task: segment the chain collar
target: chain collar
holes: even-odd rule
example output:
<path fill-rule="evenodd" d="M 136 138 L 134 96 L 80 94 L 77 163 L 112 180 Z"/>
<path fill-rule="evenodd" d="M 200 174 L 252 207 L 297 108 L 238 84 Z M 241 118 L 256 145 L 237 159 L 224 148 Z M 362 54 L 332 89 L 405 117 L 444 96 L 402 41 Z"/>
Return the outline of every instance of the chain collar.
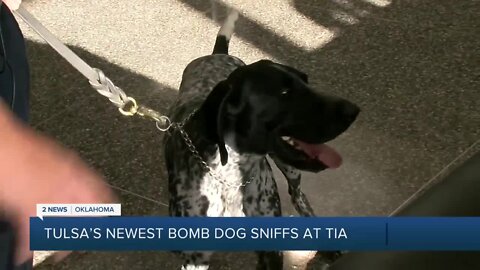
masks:
<path fill-rule="evenodd" d="M 154 120 L 157 129 L 163 132 L 171 132 L 172 129 L 176 129 L 180 133 L 183 140 L 192 154 L 210 175 L 219 182 L 233 189 L 239 189 L 247 185 L 252 182 L 254 176 L 250 176 L 249 180 L 244 183 L 233 185 L 217 174 L 213 168 L 206 163 L 196 148 L 190 137 L 184 128 L 185 125 L 197 111 L 196 109 L 191 113 L 180 123 L 171 121 L 170 118 L 154 110 L 142 105 L 138 105 L 134 98 L 127 97 L 127 100 L 120 109 L 121 113 L 126 116 L 132 116 L 136 115 Z"/>
<path fill-rule="evenodd" d="M 227 181 L 225 181 L 222 177 L 218 175 L 212 167 L 207 164 L 198 151 L 190 137 L 184 128 L 185 123 L 196 113 L 196 109 L 180 123 L 170 123 L 169 127 L 177 130 L 181 135 L 189 150 L 202 166 L 206 169 L 208 174 L 212 176 L 215 180 L 233 189 L 239 189 L 248 185 L 253 179 L 253 175 L 244 183 L 233 185 Z M 160 131 L 165 131 L 161 129 L 157 127 Z"/>

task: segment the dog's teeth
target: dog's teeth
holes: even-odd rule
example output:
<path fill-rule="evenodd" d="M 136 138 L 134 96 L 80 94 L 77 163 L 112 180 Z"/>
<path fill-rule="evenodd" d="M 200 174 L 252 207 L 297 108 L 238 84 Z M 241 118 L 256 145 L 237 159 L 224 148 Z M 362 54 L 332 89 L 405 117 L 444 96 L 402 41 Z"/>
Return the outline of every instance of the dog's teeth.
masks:
<path fill-rule="evenodd" d="M 281 137 L 282 139 L 283 140 L 290 145 L 295 146 L 293 145 L 297 145 L 296 144 L 292 138 L 288 136 L 283 136 Z"/>

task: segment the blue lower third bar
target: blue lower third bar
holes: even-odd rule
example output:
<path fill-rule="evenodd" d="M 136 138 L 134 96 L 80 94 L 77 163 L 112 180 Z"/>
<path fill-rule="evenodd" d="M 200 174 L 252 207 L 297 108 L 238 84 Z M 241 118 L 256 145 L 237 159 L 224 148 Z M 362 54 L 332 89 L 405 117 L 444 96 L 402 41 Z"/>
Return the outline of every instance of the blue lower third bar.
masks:
<path fill-rule="evenodd" d="M 43 219 L 32 217 L 30 221 L 30 245 L 32 250 L 101 250 L 105 251 L 122 250 L 194 250 L 231 251 L 276 250 L 349 250 L 365 251 L 398 250 L 480 250 L 480 218 L 385 218 L 381 217 L 301 218 L 296 217 L 258 218 L 186 218 L 152 217 L 47 217 Z"/>

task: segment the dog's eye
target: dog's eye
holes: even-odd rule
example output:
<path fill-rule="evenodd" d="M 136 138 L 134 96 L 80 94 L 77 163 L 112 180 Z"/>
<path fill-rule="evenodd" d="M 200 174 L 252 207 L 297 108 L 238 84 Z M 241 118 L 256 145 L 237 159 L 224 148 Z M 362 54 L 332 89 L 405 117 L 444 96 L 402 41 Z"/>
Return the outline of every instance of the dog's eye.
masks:
<path fill-rule="evenodd" d="M 286 89 L 282 89 L 281 91 L 281 95 L 288 95 L 290 93 L 290 89 L 284 88 Z"/>

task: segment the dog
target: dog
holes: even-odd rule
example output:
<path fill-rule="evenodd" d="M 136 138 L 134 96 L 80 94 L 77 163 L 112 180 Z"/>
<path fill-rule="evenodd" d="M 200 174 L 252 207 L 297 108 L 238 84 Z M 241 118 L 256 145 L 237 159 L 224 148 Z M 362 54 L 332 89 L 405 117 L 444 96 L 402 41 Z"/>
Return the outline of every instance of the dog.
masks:
<path fill-rule="evenodd" d="M 212 54 L 197 58 L 188 64 L 183 73 L 178 96 L 169 113 L 173 126 L 164 137 L 164 149 L 168 175 L 169 201 L 169 215 L 177 217 L 192 217 L 205 216 L 212 217 L 281 216 L 281 203 L 268 155 L 287 178 L 291 199 L 301 216 L 313 216 L 314 212 L 300 188 L 301 171 L 319 172 L 325 169 L 339 167 L 342 158 L 333 148 L 324 144 L 346 131 L 355 120 L 360 111 L 358 106 L 345 99 L 320 93 L 309 86 L 307 75 L 296 68 L 268 60 L 261 60 L 248 65 L 238 58 L 228 54 L 229 44 L 239 13 L 232 9 L 217 34 Z M 182 270 L 207 270 L 212 252 L 182 252 L 183 263 Z M 282 252 L 258 251 L 257 269 L 283 269 Z"/>

